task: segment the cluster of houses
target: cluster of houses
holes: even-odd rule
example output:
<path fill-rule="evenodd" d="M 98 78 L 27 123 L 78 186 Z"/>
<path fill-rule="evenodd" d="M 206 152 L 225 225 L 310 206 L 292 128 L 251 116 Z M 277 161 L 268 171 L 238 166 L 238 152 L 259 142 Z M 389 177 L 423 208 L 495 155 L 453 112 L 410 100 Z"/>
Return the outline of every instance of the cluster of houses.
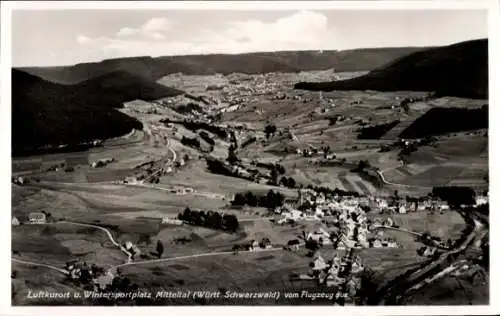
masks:
<path fill-rule="evenodd" d="M 154 184 L 159 183 L 160 179 L 159 177 L 167 175 L 173 173 L 173 168 L 170 166 L 166 166 L 158 169 L 156 171 L 151 167 L 140 173 L 133 176 L 129 176 L 118 182 L 126 184 L 143 184 L 146 182 Z"/>
<path fill-rule="evenodd" d="M 392 227 L 394 225 L 393 221 L 390 217 L 383 221 L 379 218 L 372 221 L 368 219 L 362 206 L 365 201 L 361 198 L 336 196 L 328 199 L 323 193 L 319 193 L 310 189 L 299 189 L 299 201 L 296 208 L 288 203 L 275 209 L 275 213 L 280 214 L 281 218 L 276 221 L 277 224 L 283 224 L 303 220 L 320 221 L 326 223 L 328 227 L 333 227 L 330 232 L 321 227 L 304 234 L 305 241 L 313 240 L 317 242 L 321 245 L 333 244 L 335 249 L 366 248 L 379 248 L 384 247 L 395 248 L 400 246 L 393 239 L 384 239 L 381 231 L 373 237 L 372 230 L 382 226 Z"/>
<path fill-rule="evenodd" d="M 328 287 L 335 287 L 337 291 L 336 298 L 343 298 L 349 301 L 352 301 L 361 287 L 361 280 L 360 275 L 365 269 L 359 257 L 353 251 L 349 251 L 342 257 L 335 252 L 331 260 L 326 261 L 319 252 L 315 254 L 311 263 L 310 262 L 311 272 L 305 275 L 300 275 L 299 278 L 303 280 L 315 280 L 319 284 Z"/>
<path fill-rule="evenodd" d="M 96 267 L 95 265 L 90 266 L 84 261 L 74 260 L 66 263 L 66 269 L 68 272 L 68 277 L 72 280 L 77 280 L 82 282 L 91 284 L 94 291 L 104 290 L 108 288 L 112 283 L 114 276 L 110 271 L 104 272 L 104 269 Z"/>
<path fill-rule="evenodd" d="M 269 238 L 263 237 L 260 242 L 254 239 L 251 240 L 243 244 L 238 244 L 233 246 L 233 252 L 237 253 L 237 251 L 257 251 L 265 249 L 269 249 L 273 247 Z"/>
<path fill-rule="evenodd" d="M 11 220 L 12 227 L 13 226 L 18 226 L 24 224 L 46 224 L 48 221 L 47 214 L 43 212 L 33 212 L 29 214 L 28 214 L 27 218 L 24 218 L 24 216 L 13 216 Z"/>

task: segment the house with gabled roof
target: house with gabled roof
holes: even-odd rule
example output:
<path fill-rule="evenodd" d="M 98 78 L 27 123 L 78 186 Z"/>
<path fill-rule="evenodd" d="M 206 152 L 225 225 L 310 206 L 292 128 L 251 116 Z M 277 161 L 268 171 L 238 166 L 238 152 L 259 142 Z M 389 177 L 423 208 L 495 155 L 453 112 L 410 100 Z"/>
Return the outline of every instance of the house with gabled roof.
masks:
<path fill-rule="evenodd" d="M 33 212 L 31 213 L 30 213 L 28 218 L 30 224 L 45 224 L 46 222 L 46 216 L 44 213 L 38 212 Z"/>

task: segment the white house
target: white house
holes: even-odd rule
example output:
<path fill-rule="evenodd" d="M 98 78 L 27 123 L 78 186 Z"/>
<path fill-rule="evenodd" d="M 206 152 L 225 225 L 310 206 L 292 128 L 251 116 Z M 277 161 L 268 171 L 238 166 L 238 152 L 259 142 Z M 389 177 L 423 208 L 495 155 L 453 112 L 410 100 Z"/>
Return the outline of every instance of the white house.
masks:
<path fill-rule="evenodd" d="M 450 209 L 448 204 L 443 204 L 445 203 L 441 204 L 440 203 L 439 208 L 441 211 L 448 210 Z"/>
<path fill-rule="evenodd" d="M 179 225 L 183 225 L 183 221 L 176 219 L 172 219 L 167 217 L 163 217 L 165 218 L 162 218 L 162 222 L 160 223 L 164 224 Z"/>
<path fill-rule="evenodd" d="M 351 272 L 353 273 L 357 273 L 362 271 L 364 270 L 364 266 L 361 263 L 359 259 L 358 260 L 354 260 L 354 262 L 352 264 Z"/>
<path fill-rule="evenodd" d="M 389 217 L 384 221 L 383 225 L 385 226 L 392 227 L 394 223 L 392 219 Z"/>
<path fill-rule="evenodd" d="M 382 248 L 383 246 L 380 240 L 379 239 L 375 239 L 373 243 L 373 248 Z"/>
<path fill-rule="evenodd" d="M 476 206 L 478 206 L 483 205 L 488 203 L 488 198 L 485 196 L 477 196 L 476 199 Z"/>
<path fill-rule="evenodd" d="M 114 278 L 114 275 L 110 272 L 109 271 L 105 274 L 100 276 L 93 280 L 95 285 L 98 288 L 96 289 L 104 290 L 109 286 L 111 285 Z"/>
<path fill-rule="evenodd" d="M 407 212 L 406 207 L 403 205 L 402 204 L 399 208 L 399 213 L 402 214 L 406 214 Z"/>
<path fill-rule="evenodd" d="M 29 223 L 32 224 L 45 224 L 46 222 L 46 216 L 44 213 L 38 212 L 34 212 L 29 214 Z"/>
<path fill-rule="evenodd" d="M 306 237 L 307 241 L 311 239 L 319 242 L 321 240 L 323 244 L 327 244 L 331 243 L 330 238 L 329 240 L 330 234 L 321 228 L 318 229 L 318 230 L 311 232 L 308 233 Z"/>

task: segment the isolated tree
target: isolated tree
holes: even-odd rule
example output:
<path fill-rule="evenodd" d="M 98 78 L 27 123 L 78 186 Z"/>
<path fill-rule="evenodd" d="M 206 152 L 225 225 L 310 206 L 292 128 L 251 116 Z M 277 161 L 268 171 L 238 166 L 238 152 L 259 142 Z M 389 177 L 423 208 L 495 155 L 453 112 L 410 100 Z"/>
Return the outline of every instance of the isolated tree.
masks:
<path fill-rule="evenodd" d="M 162 258 L 160 257 L 162 256 L 164 251 L 164 247 L 161 241 L 159 239 L 157 242 L 156 249 L 158 257 L 158 258 Z"/>
<path fill-rule="evenodd" d="M 264 131 L 266 135 L 267 140 L 268 139 L 275 134 L 277 129 L 275 125 L 273 124 L 268 123 L 265 127 Z"/>
<path fill-rule="evenodd" d="M 276 163 L 276 168 L 278 172 L 278 173 L 282 175 L 286 173 L 286 170 L 283 165 L 277 164 Z"/>
<path fill-rule="evenodd" d="M 257 198 L 252 192 L 248 191 L 245 196 L 247 205 L 254 207 L 256 207 L 258 202 Z"/>
<path fill-rule="evenodd" d="M 232 205 L 238 206 L 242 206 L 246 204 L 246 199 L 244 194 L 242 193 L 236 193 L 232 202 Z"/>
<path fill-rule="evenodd" d="M 287 186 L 290 188 L 293 188 L 291 189 L 295 188 L 296 184 L 296 182 L 294 178 L 293 177 L 289 177 L 288 180 Z"/>
<path fill-rule="evenodd" d="M 305 248 L 309 250 L 314 251 L 318 250 L 320 248 L 320 244 L 316 240 L 312 239 L 307 239 L 305 243 Z"/>
<path fill-rule="evenodd" d="M 235 147 L 232 143 L 228 149 L 228 155 L 227 160 L 230 164 L 234 164 L 239 161 L 238 157 L 237 156 L 235 150 L 236 152 L 236 145 Z"/>

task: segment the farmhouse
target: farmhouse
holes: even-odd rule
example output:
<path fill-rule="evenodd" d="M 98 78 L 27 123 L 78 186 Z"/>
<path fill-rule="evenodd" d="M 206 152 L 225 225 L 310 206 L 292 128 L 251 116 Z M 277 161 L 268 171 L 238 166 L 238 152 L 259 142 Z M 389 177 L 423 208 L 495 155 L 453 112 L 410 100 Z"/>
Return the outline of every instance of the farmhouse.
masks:
<path fill-rule="evenodd" d="M 259 246 L 259 242 L 255 240 L 251 240 L 249 244 L 248 249 L 250 251 L 255 251 Z"/>
<path fill-rule="evenodd" d="M 269 249 L 273 247 L 272 246 L 271 242 L 269 238 L 263 238 L 259 244 L 260 247 L 265 249 Z"/>
<path fill-rule="evenodd" d="M 179 225 L 183 225 L 183 221 L 176 219 L 172 219 L 167 217 L 163 217 L 165 218 L 162 218 L 162 222 L 160 223 L 164 224 Z"/>
<path fill-rule="evenodd" d="M 406 207 L 404 205 L 400 205 L 399 209 L 399 213 L 402 214 L 406 214 L 407 212 Z"/>
<path fill-rule="evenodd" d="M 11 221 L 12 226 L 19 226 L 20 224 L 20 222 L 18 218 L 14 216 Z"/>
<path fill-rule="evenodd" d="M 111 285 L 114 278 L 114 275 L 110 272 L 108 271 L 107 273 L 100 276 L 94 279 L 93 278 L 94 288 L 96 290 L 105 290 Z"/>
<path fill-rule="evenodd" d="M 32 224 L 45 224 L 46 222 L 46 216 L 44 213 L 38 212 L 34 212 L 29 214 L 29 223 Z"/>
<path fill-rule="evenodd" d="M 309 240 L 314 240 L 323 244 L 327 244 L 330 243 L 329 237 L 331 235 L 321 228 L 318 228 L 320 229 L 308 233 L 306 239 Z"/>
<path fill-rule="evenodd" d="M 389 217 L 383 222 L 384 227 L 385 226 L 392 227 L 394 224 L 393 220 Z"/>

